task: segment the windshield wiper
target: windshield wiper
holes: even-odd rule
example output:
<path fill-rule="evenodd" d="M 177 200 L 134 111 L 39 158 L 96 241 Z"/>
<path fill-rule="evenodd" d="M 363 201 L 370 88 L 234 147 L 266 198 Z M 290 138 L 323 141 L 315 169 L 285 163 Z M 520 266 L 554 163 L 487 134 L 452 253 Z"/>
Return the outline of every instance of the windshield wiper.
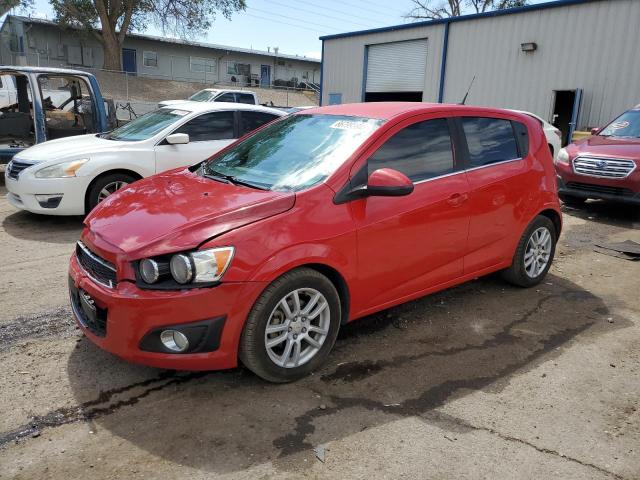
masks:
<path fill-rule="evenodd" d="M 263 190 L 268 190 L 268 188 L 254 183 L 239 179 L 237 177 L 221 173 L 214 170 L 206 170 L 203 176 L 214 180 L 219 181 L 226 183 L 245 186 L 256 189 Z"/>

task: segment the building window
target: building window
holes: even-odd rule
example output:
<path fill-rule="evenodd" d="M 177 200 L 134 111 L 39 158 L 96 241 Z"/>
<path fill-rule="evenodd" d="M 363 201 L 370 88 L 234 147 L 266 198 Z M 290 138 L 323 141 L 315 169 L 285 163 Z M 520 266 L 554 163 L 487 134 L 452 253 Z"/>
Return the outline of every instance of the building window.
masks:
<path fill-rule="evenodd" d="M 157 54 L 156 52 L 148 51 L 143 51 L 143 65 L 146 67 L 153 67 L 157 68 L 158 66 Z"/>
<path fill-rule="evenodd" d="M 342 94 L 340 93 L 330 93 L 329 96 L 329 105 L 335 105 L 342 104 Z"/>
<path fill-rule="evenodd" d="M 197 72 L 216 73 L 216 60 L 207 58 L 199 57 L 190 57 L 190 70 L 193 72 Z"/>
<path fill-rule="evenodd" d="M 251 67 L 250 64 L 244 64 L 236 62 L 227 62 L 227 74 L 232 75 L 244 75 L 249 76 Z"/>

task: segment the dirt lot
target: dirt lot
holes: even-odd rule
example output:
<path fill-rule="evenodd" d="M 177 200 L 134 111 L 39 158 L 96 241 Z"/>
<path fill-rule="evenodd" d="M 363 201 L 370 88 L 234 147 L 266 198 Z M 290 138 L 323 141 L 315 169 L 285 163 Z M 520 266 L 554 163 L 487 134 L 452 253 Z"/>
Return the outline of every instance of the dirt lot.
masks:
<path fill-rule="evenodd" d="M 484 278 L 364 319 L 343 329 L 328 365 L 311 377 L 291 385 L 268 385 L 244 370 L 213 373 L 175 373 L 129 365 L 94 347 L 75 328 L 67 305 L 66 263 L 81 228 L 81 219 L 46 218 L 16 212 L 0 198 L 2 265 L 0 272 L 0 478 L 44 479 L 107 478 L 354 478 L 629 479 L 640 479 L 640 264 L 593 252 L 594 241 L 640 240 L 640 214 L 636 209 L 593 203 L 583 210 L 567 210 L 557 259 L 545 283 L 529 291 L 508 286 L 495 277 Z"/>

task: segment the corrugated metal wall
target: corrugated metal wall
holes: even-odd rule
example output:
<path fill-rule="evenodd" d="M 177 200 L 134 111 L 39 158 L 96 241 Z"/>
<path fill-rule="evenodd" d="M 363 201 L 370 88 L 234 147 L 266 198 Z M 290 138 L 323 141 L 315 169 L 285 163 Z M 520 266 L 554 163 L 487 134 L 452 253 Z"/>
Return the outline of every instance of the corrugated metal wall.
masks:
<path fill-rule="evenodd" d="M 607 0 L 493 17 L 454 22 L 450 26 L 444 101 L 456 103 L 462 99 L 474 74 L 476 79 L 467 100 L 468 104 L 514 108 L 531 111 L 550 120 L 554 90 L 584 89 L 578 127 L 601 126 L 622 111 L 640 102 L 640 0 Z M 429 48 L 424 101 L 437 101 L 443 26 L 439 25 L 329 40 L 325 41 L 323 97 L 330 92 L 342 92 L 344 101 L 361 101 L 362 63 L 365 45 L 412 38 L 429 37 Z M 520 43 L 535 42 L 539 46 L 534 53 L 521 52 Z"/>
<path fill-rule="evenodd" d="M 376 44 L 414 39 L 427 39 L 429 52 L 426 64 L 425 81 L 425 87 L 423 97 L 423 101 L 437 101 L 438 85 L 444 26 L 439 24 L 431 27 L 420 27 L 413 29 L 401 31 L 392 31 L 326 41 L 324 45 L 323 71 L 323 104 L 328 104 L 329 93 L 342 93 L 343 103 L 360 102 L 362 97 L 365 45 Z M 404 72 L 399 70 L 398 75 L 403 76 Z"/>

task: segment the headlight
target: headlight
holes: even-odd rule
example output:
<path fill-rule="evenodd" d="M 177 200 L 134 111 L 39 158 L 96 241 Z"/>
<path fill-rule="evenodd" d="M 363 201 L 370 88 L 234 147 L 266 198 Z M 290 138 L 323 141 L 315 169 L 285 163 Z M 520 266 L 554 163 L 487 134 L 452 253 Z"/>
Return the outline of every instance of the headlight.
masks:
<path fill-rule="evenodd" d="M 561 148 L 558 152 L 558 153 L 556 157 L 556 162 L 559 163 L 568 164 L 569 162 L 569 155 L 566 149 L 565 148 Z"/>
<path fill-rule="evenodd" d="M 68 161 L 42 168 L 35 173 L 35 177 L 40 178 L 60 178 L 75 177 L 78 169 L 87 162 L 90 161 L 87 159 L 80 159 L 78 160 Z"/>
<path fill-rule="evenodd" d="M 169 276 L 180 285 L 217 282 L 221 279 L 232 260 L 234 252 L 234 247 L 223 247 L 186 253 L 174 254 L 170 260 L 165 259 L 143 259 L 138 266 L 139 277 L 147 284 L 153 284 Z"/>

